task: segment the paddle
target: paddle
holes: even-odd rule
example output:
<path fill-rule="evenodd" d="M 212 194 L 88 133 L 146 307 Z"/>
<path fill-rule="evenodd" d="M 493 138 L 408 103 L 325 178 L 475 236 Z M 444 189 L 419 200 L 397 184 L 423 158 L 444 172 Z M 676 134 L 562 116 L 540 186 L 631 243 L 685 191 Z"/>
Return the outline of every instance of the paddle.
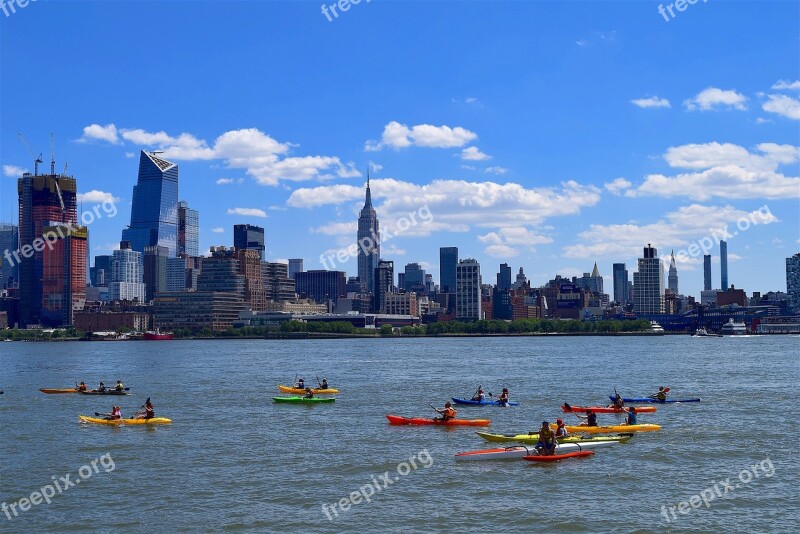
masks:
<path fill-rule="evenodd" d="M 649 395 L 648 398 L 655 399 L 659 398 L 658 397 L 658 394 L 651 394 L 653 395 Z M 664 388 L 663 393 L 666 395 L 670 390 L 670 388 Z"/>
<path fill-rule="evenodd" d="M 479 385 L 472 397 L 472 400 L 480 400 L 479 393 L 482 388 L 482 385 Z"/>
<path fill-rule="evenodd" d="M 318 385 L 321 389 L 322 386 L 321 381 L 319 379 L 318 375 L 316 375 L 316 379 L 318 383 Z"/>
<path fill-rule="evenodd" d="M 150 403 L 150 397 L 148 397 L 143 405 L 134 413 L 134 417 L 136 417 L 138 415 L 143 415 L 147 412 L 141 412 L 142 408 L 143 410 L 147 404 Z"/>

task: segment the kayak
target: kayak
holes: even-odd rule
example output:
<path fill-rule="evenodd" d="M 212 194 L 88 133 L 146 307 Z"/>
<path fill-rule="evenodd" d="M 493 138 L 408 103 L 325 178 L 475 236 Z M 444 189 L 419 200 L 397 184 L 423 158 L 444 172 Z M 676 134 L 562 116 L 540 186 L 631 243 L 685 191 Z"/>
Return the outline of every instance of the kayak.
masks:
<path fill-rule="evenodd" d="M 561 406 L 562 411 L 566 413 L 585 413 L 591 410 L 595 413 L 627 413 L 627 409 L 621 408 L 612 408 L 600 406 L 592 406 L 588 407 L 572 406 L 565 403 L 565 404 Z M 656 407 L 652 406 L 636 407 L 636 413 L 649 413 L 656 412 Z"/>
<path fill-rule="evenodd" d="M 491 420 L 485 419 L 466 420 L 454 419 L 443 421 L 438 419 L 418 418 L 409 418 L 392 415 L 386 415 L 390 425 L 429 425 L 452 426 L 489 426 Z"/>
<path fill-rule="evenodd" d="M 124 419 L 108 420 L 103 418 L 86 416 L 79 416 L 79 420 L 83 422 L 89 423 L 111 425 L 143 425 L 164 424 L 168 424 L 172 422 L 172 420 L 167 418 L 159 417 L 148 419 Z"/>
<path fill-rule="evenodd" d="M 496 460 L 516 459 L 539 454 L 536 449 L 532 447 L 516 446 L 515 447 L 495 448 L 459 453 L 455 455 L 455 461 Z M 584 442 L 559 444 L 556 449 L 557 454 L 607 447 L 618 444 L 618 441 L 590 441 Z"/>
<path fill-rule="evenodd" d="M 278 385 L 278 389 L 282 392 L 286 393 L 303 394 L 307 393 L 305 389 L 291 387 L 289 386 Z M 311 391 L 315 394 L 338 394 L 340 390 L 332 388 L 323 389 L 317 388 L 312 388 Z"/>
<path fill-rule="evenodd" d="M 489 442 L 509 442 L 535 444 L 538 442 L 538 434 L 534 433 L 511 435 L 494 434 L 482 432 L 475 432 L 478 436 Z M 573 436 L 569 436 L 565 438 L 558 438 L 558 443 L 574 443 L 578 442 L 582 443 L 600 441 L 613 441 L 625 443 L 631 439 L 633 434 L 618 436 L 595 436 L 589 437 Z"/>
<path fill-rule="evenodd" d="M 623 402 L 640 403 L 674 403 L 695 402 L 699 402 L 702 400 L 700 398 L 688 399 L 672 399 L 660 400 L 653 398 L 645 397 L 643 398 L 623 398 Z M 613 401 L 615 397 L 609 395 L 609 398 Z"/>
<path fill-rule="evenodd" d="M 553 462 L 571 458 L 585 457 L 594 455 L 594 451 L 577 451 L 575 452 L 570 452 L 562 454 L 556 454 L 548 456 L 536 455 L 532 455 L 523 457 L 524 460 L 540 462 Z"/>
<path fill-rule="evenodd" d="M 81 391 L 80 393 L 84 395 L 129 395 L 129 392 L 125 391 L 109 390 L 101 391 L 91 390 L 89 391 Z"/>
<path fill-rule="evenodd" d="M 478 401 L 469 399 L 452 398 L 452 401 L 457 404 L 464 405 L 476 405 L 499 406 L 518 406 L 520 403 L 510 401 L 506 403 L 503 403 L 499 401 L 482 400 Z"/>
<path fill-rule="evenodd" d="M 39 391 L 46 394 L 60 394 L 77 393 L 81 392 L 76 388 L 40 388 Z"/>
<path fill-rule="evenodd" d="M 565 427 L 568 432 L 579 433 L 588 433 L 593 434 L 610 432 L 615 433 L 645 432 L 658 431 L 661 429 L 661 425 L 649 424 L 637 424 L 635 425 L 620 425 L 598 426 L 586 426 L 582 425 Z M 552 425 L 553 429 L 555 429 L 557 425 Z"/>
<path fill-rule="evenodd" d="M 276 403 L 331 403 L 335 402 L 336 398 L 318 398 L 316 397 L 308 398 L 296 396 L 290 397 L 273 397 L 273 401 Z"/>

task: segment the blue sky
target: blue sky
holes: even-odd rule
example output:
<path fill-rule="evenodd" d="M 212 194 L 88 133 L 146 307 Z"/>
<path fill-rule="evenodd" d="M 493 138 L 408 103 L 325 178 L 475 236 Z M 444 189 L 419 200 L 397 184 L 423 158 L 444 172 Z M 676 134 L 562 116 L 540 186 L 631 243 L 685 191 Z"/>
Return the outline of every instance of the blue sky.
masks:
<path fill-rule="evenodd" d="M 382 257 L 395 260 L 396 271 L 408 262 L 423 262 L 438 282 L 438 247 L 459 246 L 461 256 L 480 260 L 485 281 L 493 282 L 500 262 L 523 268 L 535 284 L 590 271 L 596 260 L 611 292 L 611 263 L 626 262 L 631 273 L 643 246 L 651 242 L 661 253 L 687 251 L 678 259 L 681 292 L 698 296 L 702 285 L 702 253 L 689 246 L 706 242 L 728 225 L 730 282 L 749 291 L 785 290 L 785 258 L 799 251 L 800 230 L 800 3 L 699 1 L 666 21 L 655 2 L 439 2 L 363 1 L 328 22 L 318 2 L 215 1 L 61 2 L 41 0 L 0 18 L 1 75 L 0 130 L 0 220 L 16 220 L 16 179 L 21 169 L 32 170 L 31 157 L 16 136 L 20 131 L 49 164 L 49 132 L 55 132 L 57 170 L 68 160 L 87 208 L 113 196 L 120 212 L 90 224 L 91 254 L 110 254 L 127 222 L 140 149 L 158 149 L 180 165 L 180 196 L 201 212 L 201 251 L 212 245 L 232 245 L 232 225 L 245 222 L 265 226 L 268 259 L 305 258 L 306 269 L 321 268 L 320 255 L 353 244 L 367 168 L 371 167 L 373 199 L 382 225 L 394 236 L 383 243 Z M 354 258 L 331 262 L 354 276 L 357 266 Z M 718 247 L 714 246 L 714 285 L 719 286 Z"/>

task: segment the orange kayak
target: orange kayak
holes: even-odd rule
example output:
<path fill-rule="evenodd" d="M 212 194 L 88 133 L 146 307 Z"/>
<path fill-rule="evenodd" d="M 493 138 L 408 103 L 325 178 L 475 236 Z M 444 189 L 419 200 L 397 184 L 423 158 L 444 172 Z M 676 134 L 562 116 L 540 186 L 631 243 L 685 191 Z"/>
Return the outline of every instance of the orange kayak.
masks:
<path fill-rule="evenodd" d="M 524 460 L 538 462 L 554 462 L 570 458 L 585 457 L 594 455 L 594 451 L 577 451 L 575 452 L 570 452 L 562 454 L 557 454 L 548 456 L 538 455 L 531 455 L 522 457 Z"/>
<path fill-rule="evenodd" d="M 40 388 L 39 391 L 46 394 L 58 394 L 77 393 L 81 392 L 76 388 Z"/>
<path fill-rule="evenodd" d="M 489 426 L 490 420 L 486 419 L 464 420 L 456 419 L 452 419 L 444 421 L 439 419 L 421 418 L 408 418 L 400 416 L 390 415 L 386 415 L 390 425 L 428 425 L 451 426 Z"/>

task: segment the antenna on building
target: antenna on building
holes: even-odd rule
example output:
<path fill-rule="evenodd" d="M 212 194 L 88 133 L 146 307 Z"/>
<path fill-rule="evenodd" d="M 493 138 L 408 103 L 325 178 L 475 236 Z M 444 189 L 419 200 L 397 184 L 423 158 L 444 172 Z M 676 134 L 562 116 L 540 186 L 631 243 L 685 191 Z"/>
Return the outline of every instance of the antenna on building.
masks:
<path fill-rule="evenodd" d="M 55 175 L 55 168 L 54 147 L 54 135 L 52 131 L 50 134 L 51 148 L 51 152 L 50 173 L 51 175 Z"/>
<path fill-rule="evenodd" d="M 40 153 L 38 157 L 34 155 L 34 152 L 30 145 L 25 138 L 22 133 L 17 132 L 21 141 L 26 147 L 31 155 L 34 159 L 34 176 L 38 176 L 38 164 L 43 162 L 42 157 L 42 153 Z"/>

